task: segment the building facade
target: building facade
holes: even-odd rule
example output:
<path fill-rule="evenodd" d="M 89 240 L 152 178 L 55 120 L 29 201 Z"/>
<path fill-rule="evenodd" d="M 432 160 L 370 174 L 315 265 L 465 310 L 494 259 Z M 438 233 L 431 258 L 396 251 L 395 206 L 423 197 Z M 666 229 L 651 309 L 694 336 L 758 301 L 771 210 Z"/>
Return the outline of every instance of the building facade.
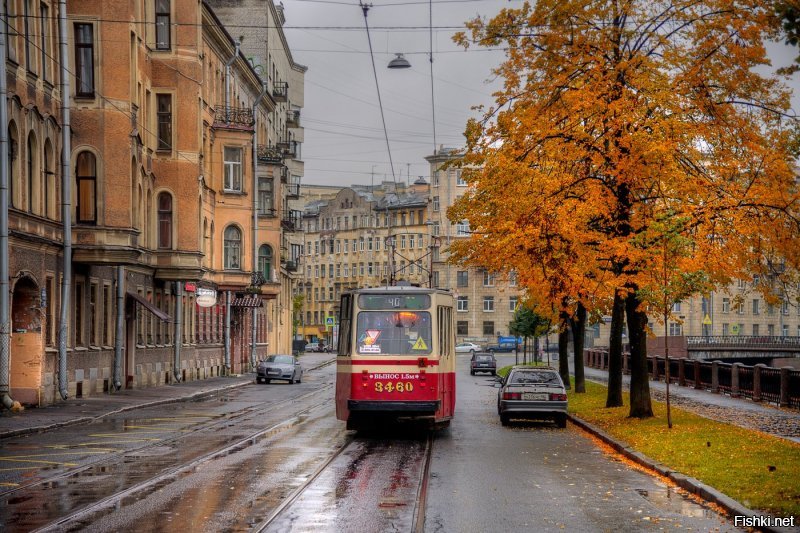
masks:
<path fill-rule="evenodd" d="M 433 265 L 433 281 L 435 286 L 453 291 L 457 306 L 456 321 L 457 341 L 472 341 L 481 344 L 496 342 L 498 336 L 509 336 L 509 326 L 521 297 L 514 278 L 478 268 L 448 264 L 447 247 L 456 240 L 467 238 L 470 233 L 469 221 L 450 222 L 447 217 L 447 209 L 466 192 L 468 185 L 462 178 L 460 168 L 444 166 L 458 157 L 456 150 L 440 147 L 435 154 L 425 157 L 430 165 L 431 179 L 427 217 L 430 222 L 430 233 L 436 244 Z"/>
<path fill-rule="evenodd" d="M 10 396 L 23 403 L 44 405 L 68 398 L 249 371 L 256 356 L 290 350 L 291 278 L 287 232 L 299 229 L 287 212 L 292 170 L 298 177 L 297 145 L 286 146 L 287 118 L 285 79 L 274 70 L 256 67 L 208 4 L 189 0 L 95 1 L 67 2 L 68 75 L 71 130 L 68 168 L 59 162 L 62 144 L 58 2 L 7 1 L 10 28 L 7 54 L 10 205 L 11 338 L 9 380 Z M 68 315 L 60 316 L 65 241 L 60 198 L 65 173 L 71 196 L 71 254 Z M 297 107 L 302 107 L 302 67 L 290 65 L 297 88 Z M 58 337 L 61 330 L 67 333 L 63 346 Z M 275 180 L 269 188 L 262 178 Z"/>

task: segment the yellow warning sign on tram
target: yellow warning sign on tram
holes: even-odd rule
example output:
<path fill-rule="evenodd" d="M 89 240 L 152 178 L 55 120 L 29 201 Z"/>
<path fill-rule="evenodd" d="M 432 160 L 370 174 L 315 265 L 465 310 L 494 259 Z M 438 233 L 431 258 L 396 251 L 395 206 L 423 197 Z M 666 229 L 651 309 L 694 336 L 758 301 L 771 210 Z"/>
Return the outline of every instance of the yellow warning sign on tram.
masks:
<path fill-rule="evenodd" d="M 419 350 L 426 351 L 429 349 L 428 348 L 425 342 L 422 337 L 419 337 L 412 347 L 412 350 Z"/>

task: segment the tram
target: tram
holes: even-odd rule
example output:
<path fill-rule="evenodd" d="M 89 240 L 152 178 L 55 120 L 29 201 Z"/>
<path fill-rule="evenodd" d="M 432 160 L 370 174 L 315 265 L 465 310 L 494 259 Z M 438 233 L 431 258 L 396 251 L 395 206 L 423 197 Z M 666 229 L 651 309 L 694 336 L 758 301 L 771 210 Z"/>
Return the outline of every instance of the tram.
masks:
<path fill-rule="evenodd" d="M 367 429 L 393 422 L 415 421 L 437 429 L 447 427 L 454 414 L 456 392 L 455 387 L 455 348 L 454 299 L 451 293 L 441 289 L 406 286 L 356 289 L 342 294 L 340 304 L 336 388 L 336 418 L 346 421 L 348 429 Z"/>

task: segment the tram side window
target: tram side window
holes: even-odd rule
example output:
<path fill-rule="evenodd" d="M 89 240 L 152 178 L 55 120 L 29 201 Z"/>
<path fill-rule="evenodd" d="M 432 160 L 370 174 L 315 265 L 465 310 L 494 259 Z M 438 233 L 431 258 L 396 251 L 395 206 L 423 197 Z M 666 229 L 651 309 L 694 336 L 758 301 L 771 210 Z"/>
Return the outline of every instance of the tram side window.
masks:
<path fill-rule="evenodd" d="M 449 356 L 454 346 L 453 338 L 452 313 L 452 307 L 440 306 L 437 308 L 438 324 L 438 331 L 439 353 L 443 356 Z"/>
<path fill-rule="evenodd" d="M 431 355 L 433 345 L 431 313 L 424 311 L 362 311 L 358 313 L 356 333 L 358 354 Z"/>
<path fill-rule="evenodd" d="M 352 295 L 348 294 L 341 295 L 339 325 L 338 344 L 337 351 L 338 355 L 343 355 L 350 356 L 352 348 Z"/>

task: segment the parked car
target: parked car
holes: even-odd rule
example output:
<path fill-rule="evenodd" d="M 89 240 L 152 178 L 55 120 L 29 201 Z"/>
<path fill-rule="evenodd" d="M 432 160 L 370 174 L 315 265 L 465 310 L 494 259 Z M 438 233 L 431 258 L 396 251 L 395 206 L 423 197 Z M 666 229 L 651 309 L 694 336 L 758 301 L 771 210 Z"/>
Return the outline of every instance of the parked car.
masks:
<path fill-rule="evenodd" d="M 487 347 L 487 351 L 494 353 L 507 353 L 514 352 L 517 346 L 515 343 L 505 342 L 500 343 L 491 344 Z"/>
<path fill-rule="evenodd" d="M 567 413 L 567 399 L 565 387 L 559 373 L 555 369 L 543 367 L 514 366 L 502 381 L 498 394 L 497 406 L 502 425 L 507 426 L 512 419 L 553 419 L 561 429 L 566 427 Z"/>
<path fill-rule="evenodd" d="M 258 363 L 257 368 L 256 383 L 270 383 L 271 380 L 287 380 L 290 384 L 297 383 L 301 383 L 303 371 L 297 358 L 291 355 L 270 355 L 264 360 Z"/>
<path fill-rule="evenodd" d="M 493 375 L 496 375 L 497 361 L 495 357 L 492 353 L 482 352 L 477 352 L 472 355 L 470 363 L 470 374 L 474 375 L 478 372 L 489 372 Z"/>
<path fill-rule="evenodd" d="M 463 342 L 456 344 L 455 349 L 456 353 L 473 353 L 483 351 L 482 347 L 476 343 L 470 342 Z"/>
<path fill-rule="evenodd" d="M 330 347 L 326 343 L 322 341 L 315 341 L 307 344 L 304 351 L 312 352 L 316 352 L 320 353 L 324 352 L 326 353 L 330 351 Z"/>

